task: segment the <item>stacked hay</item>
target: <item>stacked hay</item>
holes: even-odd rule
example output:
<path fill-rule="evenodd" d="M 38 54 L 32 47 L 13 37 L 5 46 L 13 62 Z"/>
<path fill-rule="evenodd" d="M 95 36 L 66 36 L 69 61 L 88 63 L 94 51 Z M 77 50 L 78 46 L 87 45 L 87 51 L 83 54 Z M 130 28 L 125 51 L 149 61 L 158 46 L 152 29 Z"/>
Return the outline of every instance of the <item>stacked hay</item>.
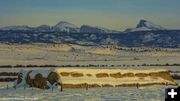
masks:
<path fill-rule="evenodd" d="M 128 87 L 135 86 L 139 87 L 139 86 L 160 85 L 176 85 L 176 83 L 170 75 L 170 74 L 167 70 L 161 69 L 151 70 L 133 70 L 113 69 L 87 69 L 67 68 L 61 68 L 57 69 L 43 69 L 27 71 L 21 71 L 18 76 L 18 78 L 15 84 L 16 87 L 20 87 L 25 85 L 29 87 L 34 87 L 42 89 L 48 89 L 52 87 L 56 87 L 61 86 L 64 88 L 84 88 L 105 87 Z"/>
<path fill-rule="evenodd" d="M 63 83 L 62 84 L 64 88 L 83 88 L 106 87 L 123 87 L 140 86 L 159 85 L 176 85 L 176 83 L 170 75 L 170 73 L 166 70 L 162 69 L 158 69 L 154 70 L 155 69 L 143 70 L 132 70 L 114 69 L 86 69 L 68 68 L 59 68 L 57 70 L 60 76 Z M 76 74 L 76 76 L 74 75 L 73 77 L 73 74 Z"/>
<path fill-rule="evenodd" d="M 23 71 L 22 71 L 19 73 L 17 81 L 16 80 L 14 86 L 16 87 L 20 87 L 24 86 L 29 87 L 33 87 L 43 89 L 48 89 L 52 87 L 56 87 L 60 86 L 61 82 L 60 81 L 60 77 L 58 73 L 57 74 L 56 70 L 52 69 L 39 69 L 39 70 Z"/>

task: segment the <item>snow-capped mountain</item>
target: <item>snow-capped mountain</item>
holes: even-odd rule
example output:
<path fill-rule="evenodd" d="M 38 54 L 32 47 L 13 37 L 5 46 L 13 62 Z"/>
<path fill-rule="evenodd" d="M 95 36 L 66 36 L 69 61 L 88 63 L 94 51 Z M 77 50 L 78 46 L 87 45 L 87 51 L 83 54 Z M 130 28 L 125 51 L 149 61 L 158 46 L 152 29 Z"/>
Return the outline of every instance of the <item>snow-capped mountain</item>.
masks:
<path fill-rule="evenodd" d="M 95 45 L 112 44 L 125 46 L 132 47 L 148 46 L 149 47 L 180 47 L 180 30 L 166 29 L 165 29 L 158 25 L 156 25 L 148 21 L 144 20 L 139 20 L 141 21 L 137 24 L 136 28 L 128 29 L 125 33 L 99 27 L 95 27 L 87 25 L 82 25 L 79 29 L 76 25 L 63 21 L 62 21 L 57 24 L 53 26 L 43 25 L 37 26 L 39 27 L 19 26 L 11 26 L 0 28 L 0 43 L 21 43 L 19 44 L 28 43 L 71 43 L 85 45 Z M 117 34 L 111 34 L 113 33 L 119 33 Z M 67 34 L 69 33 L 74 33 L 72 34 Z"/>
<path fill-rule="evenodd" d="M 136 27 L 137 28 L 129 28 L 125 30 L 125 32 L 129 32 L 140 31 L 145 31 L 158 30 L 165 30 L 165 28 L 164 28 L 159 25 L 157 25 L 149 21 L 145 20 L 140 20 Z"/>
<path fill-rule="evenodd" d="M 53 25 L 51 30 L 54 31 L 68 32 L 79 32 L 79 28 L 75 25 L 71 23 L 65 21 L 61 21 L 58 23 L 54 26 Z"/>
<path fill-rule="evenodd" d="M 34 28 L 34 30 L 41 31 L 50 31 L 51 29 L 51 27 L 47 25 L 41 25 L 39 26 Z"/>
<path fill-rule="evenodd" d="M 82 25 L 80 29 L 80 32 L 83 33 L 120 33 L 117 31 L 108 29 L 100 27 L 91 26 L 87 25 Z"/>
<path fill-rule="evenodd" d="M 0 30 L 31 30 L 32 28 L 25 25 L 21 25 L 23 26 L 9 26 L 0 28 Z"/>
<path fill-rule="evenodd" d="M 42 32 L 48 31 L 59 32 L 77 33 L 120 33 L 120 31 L 112 30 L 105 28 L 92 26 L 86 25 L 82 25 L 79 29 L 79 27 L 71 23 L 64 21 L 60 21 L 60 22 L 53 26 L 45 25 L 41 25 L 37 27 L 33 27 L 25 26 L 26 25 L 22 26 L 9 26 L 1 28 L 0 29 L 1 30 L 25 30 L 23 31 L 30 30 Z"/>

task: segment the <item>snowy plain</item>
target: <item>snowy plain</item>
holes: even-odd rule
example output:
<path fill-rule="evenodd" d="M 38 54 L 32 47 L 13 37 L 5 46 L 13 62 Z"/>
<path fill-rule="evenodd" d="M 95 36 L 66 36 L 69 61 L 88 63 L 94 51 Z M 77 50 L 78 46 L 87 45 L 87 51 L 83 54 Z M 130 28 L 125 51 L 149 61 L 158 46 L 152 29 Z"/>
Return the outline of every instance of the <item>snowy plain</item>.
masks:
<path fill-rule="evenodd" d="M 63 93 L 62 91 L 61 93 L 59 89 L 54 89 L 44 90 L 32 88 L 26 88 L 24 91 L 24 88 L 19 88 L 15 90 L 14 88 L 10 88 L 8 89 L 4 88 L 0 89 L 0 101 L 12 98 L 22 100 L 33 101 L 31 100 L 38 101 L 164 101 L 165 93 L 164 86 L 150 86 L 148 87 L 143 87 L 138 89 L 135 87 L 127 87 L 109 88 L 94 88 L 86 90 L 87 89 L 64 89 Z"/>
<path fill-rule="evenodd" d="M 0 65 L 16 65 L 20 64 L 25 65 L 33 64 L 40 65 L 48 64 L 53 65 L 87 65 L 91 64 L 96 65 L 109 65 L 106 67 L 98 67 L 98 68 L 121 69 L 145 69 L 149 68 L 154 69 L 160 68 L 160 69 L 164 68 L 170 70 L 176 71 L 180 71 L 180 66 L 147 66 L 145 67 L 136 65 L 149 64 L 180 64 L 180 50 L 178 49 L 170 50 L 172 49 L 166 49 L 167 51 L 154 51 L 154 50 L 147 52 L 143 52 L 129 51 L 129 49 L 119 50 L 101 47 L 92 47 L 73 45 L 46 45 L 42 44 L 38 45 L 8 45 L 0 44 Z M 26 88 L 26 90 L 23 88 L 19 88 L 15 90 L 12 86 L 12 82 L 0 82 L 0 101 L 7 101 L 6 98 L 19 98 L 19 100 L 32 100 L 27 98 L 36 98 L 33 100 L 41 101 L 164 101 L 164 90 L 165 86 L 151 86 L 143 87 L 138 89 L 135 87 L 103 88 L 94 88 L 86 90 L 87 89 L 66 89 L 62 92 L 58 89 L 54 89 L 44 90 L 32 88 Z M 36 69 L 40 69 L 36 67 L 37 68 L 0 68 L 0 72 L 17 72 L 22 69 L 27 70 Z M 119 67 L 108 67 L 111 65 L 122 65 Z M 80 67 L 83 68 L 93 68 L 91 67 Z M 127 66 L 122 66 L 124 63 Z M 8 84 L 8 89 L 6 88 Z"/>

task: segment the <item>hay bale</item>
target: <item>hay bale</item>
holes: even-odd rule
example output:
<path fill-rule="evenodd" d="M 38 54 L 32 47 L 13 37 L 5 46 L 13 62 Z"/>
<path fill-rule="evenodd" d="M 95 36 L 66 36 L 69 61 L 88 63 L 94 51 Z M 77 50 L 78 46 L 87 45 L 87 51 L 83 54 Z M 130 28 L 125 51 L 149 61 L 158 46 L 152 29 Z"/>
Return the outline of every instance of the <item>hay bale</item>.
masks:
<path fill-rule="evenodd" d="M 45 78 L 43 78 L 42 74 L 39 73 L 35 75 L 35 79 L 32 79 L 33 83 L 33 87 L 44 89 L 50 88 L 47 86 L 47 79 Z"/>
<path fill-rule="evenodd" d="M 144 80 L 146 78 L 142 77 L 139 77 L 140 80 Z"/>
<path fill-rule="evenodd" d="M 87 87 L 87 83 L 82 83 L 78 84 L 62 84 L 63 88 L 86 88 Z"/>
<path fill-rule="evenodd" d="M 72 72 L 71 75 L 73 77 L 80 77 L 85 76 L 81 73 Z"/>
<path fill-rule="evenodd" d="M 103 84 L 102 87 L 115 87 L 113 85 L 107 84 Z"/>
<path fill-rule="evenodd" d="M 145 73 L 136 73 L 135 76 L 140 77 L 146 77 L 150 75 L 146 73 Z"/>
<path fill-rule="evenodd" d="M 65 72 L 61 72 L 60 75 L 63 76 L 68 76 L 72 73 Z"/>
<path fill-rule="evenodd" d="M 162 71 L 160 72 L 153 72 L 149 73 L 150 76 L 155 77 L 160 77 L 166 80 L 174 82 L 173 78 L 170 76 L 168 71 Z"/>
<path fill-rule="evenodd" d="M 122 76 L 120 72 L 116 73 L 111 73 L 110 76 L 116 78 L 121 78 Z"/>
<path fill-rule="evenodd" d="M 122 74 L 122 77 L 134 77 L 135 76 L 134 73 L 128 72 L 130 73 L 126 73 Z"/>
<path fill-rule="evenodd" d="M 110 76 L 106 73 L 99 73 L 95 75 L 97 76 L 95 77 L 100 78 L 108 77 Z"/>
<path fill-rule="evenodd" d="M 51 74 L 50 72 L 47 78 L 47 79 L 50 83 L 52 85 L 60 79 L 60 76 L 55 72 L 51 72 Z"/>
<path fill-rule="evenodd" d="M 115 85 L 115 87 L 134 87 L 138 85 L 135 83 L 131 83 L 133 84 L 125 84 Z"/>
<path fill-rule="evenodd" d="M 89 77 L 91 77 L 93 75 L 91 74 L 85 74 Z"/>
<path fill-rule="evenodd" d="M 46 89 L 51 88 L 47 85 L 47 81 L 49 81 L 51 85 L 55 83 L 53 82 L 57 82 L 59 78 L 58 74 L 54 72 L 51 72 L 46 79 L 46 77 L 42 77 L 44 76 L 40 73 L 37 73 L 34 78 L 31 78 L 29 74 L 34 71 L 31 71 L 27 73 L 26 78 L 26 82 L 30 87 L 34 87 L 42 89 Z"/>
<path fill-rule="evenodd" d="M 159 78 L 157 77 L 151 77 L 152 79 L 157 80 Z"/>
<path fill-rule="evenodd" d="M 90 88 L 94 88 L 101 87 L 100 85 L 96 84 L 88 84 L 89 89 Z"/>

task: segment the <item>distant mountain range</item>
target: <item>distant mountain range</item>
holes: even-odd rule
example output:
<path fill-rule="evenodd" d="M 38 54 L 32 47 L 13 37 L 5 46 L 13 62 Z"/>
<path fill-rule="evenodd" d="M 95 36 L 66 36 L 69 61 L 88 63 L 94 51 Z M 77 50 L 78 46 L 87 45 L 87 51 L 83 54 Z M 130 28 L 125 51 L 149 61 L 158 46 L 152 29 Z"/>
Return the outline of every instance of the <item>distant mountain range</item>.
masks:
<path fill-rule="evenodd" d="M 43 25 L 41 25 L 37 27 L 30 27 L 25 25 L 23 26 L 9 26 L 0 28 L 0 30 L 6 31 L 10 30 L 8 31 L 16 31 L 20 30 L 25 31 L 34 31 L 45 32 L 49 31 L 60 32 L 77 33 L 119 33 L 120 31 L 111 30 L 106 28 L 92 26 L 86 25 L 82 25 L 79 29 L 79 27 L 71 23 L 64 21 L 60 21 L 60 22 L 53 26 Z"/>
<path fill-rule="evenodd" d="M 9 26 L 0 28 L 0 42 L 5 43 L 21 43 L 19 44 L 28 43 L 34 43 L 38 42 L 43 43 L 71 43 L 85 45 L 94 45 L 111 44 L 123 46 L 134 47 L 139 47 L 143 46 L 148 47 L 180 47 L 180 30 L 174 30 L 163 28 L 162 26 L 154 24 L 152 22 L 145 20 L 140 20 L 136 27 L 134 28 L 129 28 L 122 32 L 105 28 L 87 25 L 83 25 L 80 27 L 68 22 L 62 21 L 53 26 L 45 25 L 41 25 L 37 27 L 30 27 L 25 25 L 23 26 Z"/>

